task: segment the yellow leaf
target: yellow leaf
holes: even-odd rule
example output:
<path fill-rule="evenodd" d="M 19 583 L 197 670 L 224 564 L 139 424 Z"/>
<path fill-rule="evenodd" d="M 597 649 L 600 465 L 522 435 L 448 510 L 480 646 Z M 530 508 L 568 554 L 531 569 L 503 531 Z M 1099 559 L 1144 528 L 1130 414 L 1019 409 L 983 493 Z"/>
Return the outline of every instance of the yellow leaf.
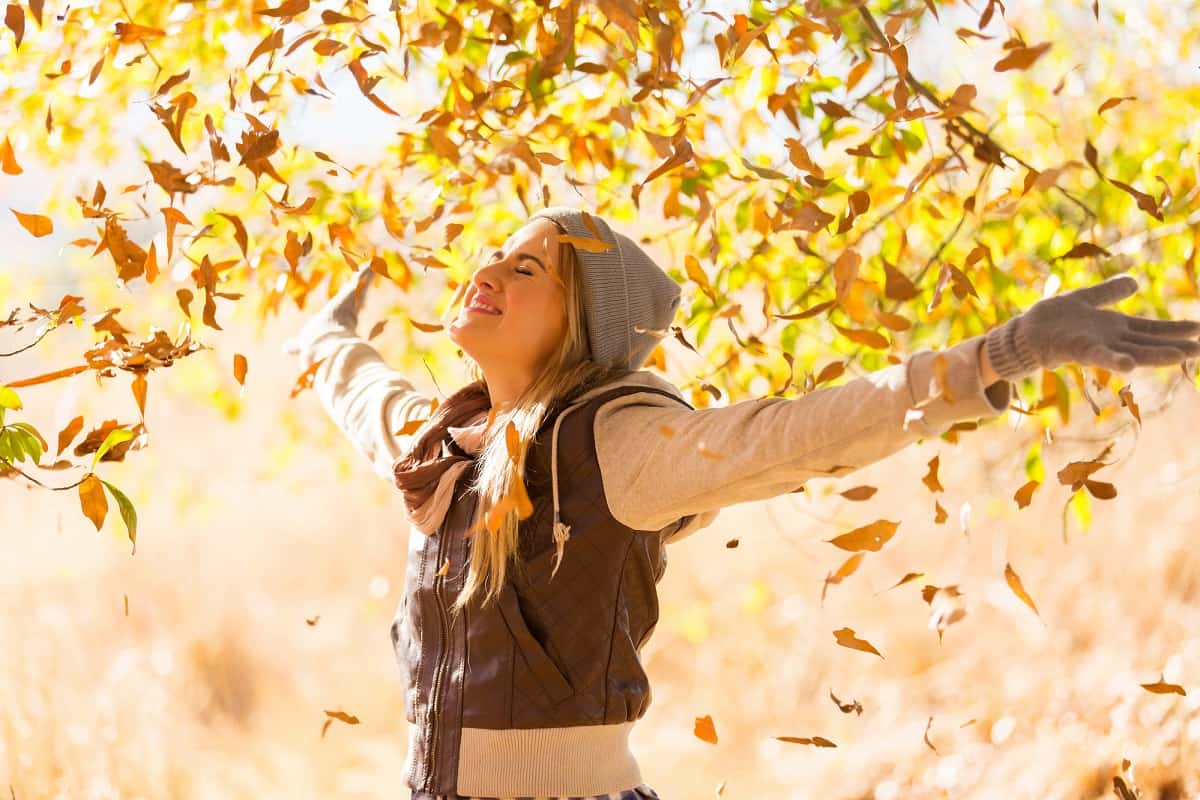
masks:
<path fill-rule="evenodd" d="M 83 514 L 92 521 L 98 531 L 100 530 L 106 515 L 108 507 L 101 481 L 93 474 L 89 474 L 79 485 L 79 496 Z"/>
<path fill-rule="evenodd" d="M 53 224 L 50 218 L 44 215 L 32 214 L 25 214 L 9 208 L 16 217 L 21 225 L 30 233 L 34 236 L 39 238 L 48 235 L 53 232 Z"/>
<path fill-rule="evenodd" d="M 873 646 L 867 641 L 858 638 L 853 630 L 849 628 L 843 628 L 833 632 L 838 645 L 863 652 L 873 654 L 883 658 L 882 654 Z"/>
<path fill-rule="evenodd" d="M 1012 568 L 1010 564 L 1006 564 L 1005 575 L 1006 580 L 1012 592 L 1036 614 L 1040 617 L 1039 613 L 1034 602 L 1024 588 L 1019 577 Z"/>

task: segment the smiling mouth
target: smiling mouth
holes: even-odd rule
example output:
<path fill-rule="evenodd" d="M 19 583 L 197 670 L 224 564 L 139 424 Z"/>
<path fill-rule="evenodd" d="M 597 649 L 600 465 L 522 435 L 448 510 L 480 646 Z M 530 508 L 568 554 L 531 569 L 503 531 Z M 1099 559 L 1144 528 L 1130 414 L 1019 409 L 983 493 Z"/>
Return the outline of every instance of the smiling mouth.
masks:
<path fill-rule="evenodd" d="M 497 316 L 501 315 L 502 312 L 482 304 L 478 304 L 473 301 L 467 307 L 466 311 L 471 312 Z"/>

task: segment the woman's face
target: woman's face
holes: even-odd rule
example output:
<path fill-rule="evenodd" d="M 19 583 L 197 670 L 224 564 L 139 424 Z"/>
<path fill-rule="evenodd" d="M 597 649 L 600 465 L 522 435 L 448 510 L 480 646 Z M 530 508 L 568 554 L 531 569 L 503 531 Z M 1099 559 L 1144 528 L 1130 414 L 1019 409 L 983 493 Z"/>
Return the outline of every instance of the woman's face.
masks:
<path fill-rule="evenodd" d="M 507 380 L 524 378 L 530 380 L 566 334 L 565 292 L 558 274 L 558 228 L 548 219 L 538 218 L 521 227 L 474 274 L 468 284 L 460 311 L 448 330 L 451 339 L 479 364 L 490 384 L 492 376 L 505 375 Z"/>

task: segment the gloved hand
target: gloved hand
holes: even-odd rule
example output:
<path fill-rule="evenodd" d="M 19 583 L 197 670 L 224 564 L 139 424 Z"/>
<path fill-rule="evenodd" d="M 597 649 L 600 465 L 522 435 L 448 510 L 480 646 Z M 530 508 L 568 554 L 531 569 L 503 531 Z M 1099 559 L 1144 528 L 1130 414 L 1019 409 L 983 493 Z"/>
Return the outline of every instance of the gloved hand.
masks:
<path fill-rule="evenodd" d="M 1066 363 L 1096 366 L 1112 371 L 1127 372 L 1139 366 L 1169 366 L 1200 355 L 1200 322 L 1189 320 L 1161 320 L 1133 316 L 1097 307 L 1117 302 L 1138 290 L 1138 281 L 1130 275 L 1119 275 L 1094 285 L 1038 301 L 1025 312 L 987 332 L 984 345 L 993 369 L 1005 380 L 1015 380 L 1042 369 L 1051 369 Z"/>
<path fill-rule="evenodd" d="M 365 298 L 366 290 L 374 273 L 368 262 L 361 267 L 352 278 L 345 283 L 333 297 L 306 322 L 297 335 L 285 341 L 282 348 L 286 354 L 293 355 L 300 353 L 300 342 L 309 337 L 309 332 L 315 328 L 324 328 L 331 321 L 352 331 L 357 327 L 359 311 Z"/>

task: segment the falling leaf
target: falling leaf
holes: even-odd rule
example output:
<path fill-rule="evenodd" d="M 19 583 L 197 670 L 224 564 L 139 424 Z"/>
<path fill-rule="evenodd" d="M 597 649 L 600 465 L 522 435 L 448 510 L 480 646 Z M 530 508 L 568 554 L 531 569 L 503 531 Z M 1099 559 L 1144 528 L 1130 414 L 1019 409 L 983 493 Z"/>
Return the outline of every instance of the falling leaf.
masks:
<path fill-rule="evenodd" d="M 291 391 L 290 396 L 292 399 L 302 391 L 311 387 L 315 373 L 325 359 L 323 358 L 311 364 L 297 379 Z"/>
<path fill-rule="evenodd" d="M 777 736 L 773 738 L 783 742 L 799 744 L 828 748 L 835 748 L 838 746 L 833 742 L 820 736 L 806 737 Z"/>
<path fill-rule="evenodd" d="M 925 744 L 936 754 L 939 752 L 929 739 L 929 734 L 931 727 L 933 718 L 932 716 L 928 719 L 923 738 Z"/>
<path fill-rule="evenodd" d="M 830 697 L 842 713 L 854 713 L 860 716 L 863 712 L 863 707 L 859 701 L 853 700 L 848 703 L 842 703 L 830 689 Z"/>
<path fill-rule="evenodd" d="M 840 492 L 839 494 L 849 500 L 854 501 L 863 501 L 867 500 L 877 492 L 877 488 L 869 485 L 863 485 Z"/>
<path fill-rule="evenodd" d="M 1126 385 L 1121 388 L 1118 393 L 1124 407 L 1128 407 L 1131 413 L 1140 425 L 1141 421 L 1139 407 L 1133 398 L 1130 386 Z"/>
<path fill-rule="evenodd" d="M 858 638 L 853 630 L 849 628 L 843 628 L 833 632 L 837 644 L 847 648 L 857 650 L 863 652 L 877 655 L 882 659 L 883 657 L 881 653 L 867 641 Z"/>
<path fill-rule="evenodd" d="M 235 353 L 233 359 L 233 368 L 235 380 L 240 384 L 244 385 L 248 364 L 246 357 L 244 355 Z"/>
<path fill-rule="evenodd" d="M 320 618 L 320 613 L 311 618 L 305 618 L 305 621 L 308 626 L 314 626 L 318 623 Z"/>
<path fill-rule="evenodd" d="M 868 550 L 877 553 L 894 535 L 899 523 L 886 520 L 878 520 L 865 526 L 858 528 L 827 541 L 842 549 L 850 551 Z"/>
<path fill-rule="evenodd" d="M 22 8 L 15 3 L 9 3 L 6 8 L 5 19 L 5 23 L 8 28 L 13 31 L 15 38 L 15 47 L 18 51 L 22 42 L 24 33 L 25 23 L 24 12 Z"/>
<path fill-rule="evenodd" d="M 1039 486 L 1041 482 L 1034 480 L 1030 480 L 1016 491 L 1014 495 L 1014 499 L 1017 503 L 1019 508 L 1024 508 L 1030 504 L 1034 492 Z"/>
<path fill-rule="evenodd" d="M 26 214 L 10 208 L 10 211 L 14 214 L 21 225 L 31 234 L 35 237 L 40 238 L 48 235 L 53 232 L 53 224 L 50 218 L 46 216 L 37 214 Z"/>
<path fill-rule="evenodd" d="M 56 456 L 59 455 L 82 429 L 84 422 L 84 417 L 80 415 L 71 420 L 58 434 Z"/>
<path fill-rule="evenodd" d="M 442 330 L 443 326 L 439 324 L 422 323 L 411 319 L 409 321 L 412 326 L 417 329 L 424 332 L 436 332 Z"/>
<path fill-rule="evenodd" d="M 1180 685 L 1167 683 L 1165 682 L 1163 677 L 1160 672 L 1160 681 L 1148 684 L 1140 684 L 1142 688 L 1152 693 L 1161 694 L 1174 693 L 1182 696 L 1186 696 L 1186 692 Z"/>
<path fill-rule="evenodd" d="M 961 599 L 962 595 L 957 586 L 936 587 L 931 585 L 923 588 L 922 596 L 931 609 L 928 626 L 937 631 L 940 644 L 946 628 L 965 617 L 967 612 Z"/>
<path fill-rule="evenodd" d="M 108 506 L 101 481 L 93 474 L 89 474 L 79 485 L 78 490 L 82 511 L 85 516 L 92 521 L 98 531 L 100 530 L 107 513 Z"/>
<path fill-rule="evenodd" d="M 935 455 L 928 463 L 928 471 L 922 479 L 922 481 L 931 492 L 938 492 L 945 491 L 939 480 L 937 475 L 940 457 Z"/>
<path fill-rule="evenodd" d="M 888 590 L 894 589 L 920 578 L 924 577 L 924 573 L 916 572 L 911 572 L 904 575 L 901 579 L 891 586 Z"/>
<path fill-rule="evenodd" d="M 17 161 L 8 136 L 6 136 L 0 146 L 0 168 L 5 174 L 16 175 L 20 174 L 24 171 Z"/>
<path fill-rule="evenodd" d="M 1101 104 L 1097 111 L 1098 115 L 1115 106 L 1124 101 L 1129 101 L 1136 100 L 1137 96 L 1124 96 L 1122 97 L 1113 97 L 1106 100 Z"/>
<path fill-rule="evenodd" d="M 1033 600 L 1024 588 L 1019 577 L 1012 568 L 1010 564 L 1006 564 L 1005 575 L 1006 582 L 1014 594 L 1033 611 L 1036 615 L 1040 617 L 1040 615 Z"/>
<path fill-rule="evenodd" d="M 1107 250 L 1093 243 L 1087 242 L 1083 242 L 1075 245 L 1067 252 L 1055 258 L 1060 259 L 1080 258 L 1098 256 L 1112 256 Z"/>
<path fill-rule="evenodd" d="M 725 543 L 725 547 L 729 549 L 736 549 L 739 545 L 739 539 L 735 538 L 729 540 Z"/>
<path fill-rule="evenodd" d="M 1097 499 L 1106 500 L 1113 499 L 1118 495 L 1114 485 L 1110 483 L 1090 480 L 1085 480 L 1084 485 L 1090 494 Z"/>
<path fill-rule="evenodd" d="M 1012 48 L 1008 55 L 995 64 L 994 70 L 1000 72 L 1011 70 L 1026 70 L 1052 47 L 1049 41 L 1032 47 L 1020 46 Z"/>
<path fill-rule="evenodd" d="M 866 554 L 861 552 L 850 557 L 833 573 L 826 576 L 822 590 L 821 601 L 823 602 L 829 585 L 838 584 L 847 577 L 853 574 L 858 568 Z"/>
<path fill-rule="evenodd" d="M 709 714 L 704 716 L 695 718 L 694 729 L 694 735 L 698 738 L 711 744 L 717 744 L 718 740 L 713 720 Z"/>

